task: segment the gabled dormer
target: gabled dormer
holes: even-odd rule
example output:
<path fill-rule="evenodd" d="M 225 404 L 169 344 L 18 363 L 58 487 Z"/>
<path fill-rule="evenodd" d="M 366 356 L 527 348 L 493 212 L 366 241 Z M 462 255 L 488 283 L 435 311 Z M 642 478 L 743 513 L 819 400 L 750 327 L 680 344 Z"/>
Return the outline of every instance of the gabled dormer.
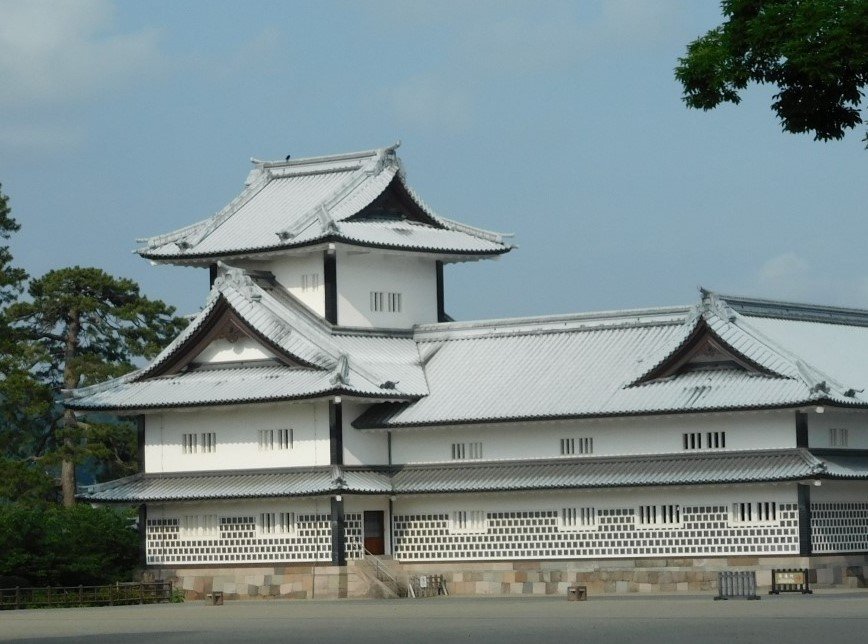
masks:
<path fill-rule="evenodd" d="M 633 383 L 640 384 L 658 379 L 672 377 L 685 373 L 705 371 L 735 370 L 760 374 L 781 376 L 758 363 L 729 344 L 715 333 L 704 320 L 700 319 L 691 334 L 679 347 L 653 368 L 649 370 Z"/>
<path fill-rule="evenodd" d="M 155 262 L 211 267 L 211 281 L 221 274 L 217 262 L 273 273 L 277 281 L 310 309 L 335 325 L 360 327 L 401 328 L 448 319 L 444 309 L 443 264 L 495 257 L 512 249 L 502 235 L 458 223 L 438 216 L 409 187 L 394 147 L 349 154 L 269 162 L 254 160 L 254 167 L 241 194 L 211 218 L 167 234 L 146 239 L 138 254 Z"/>

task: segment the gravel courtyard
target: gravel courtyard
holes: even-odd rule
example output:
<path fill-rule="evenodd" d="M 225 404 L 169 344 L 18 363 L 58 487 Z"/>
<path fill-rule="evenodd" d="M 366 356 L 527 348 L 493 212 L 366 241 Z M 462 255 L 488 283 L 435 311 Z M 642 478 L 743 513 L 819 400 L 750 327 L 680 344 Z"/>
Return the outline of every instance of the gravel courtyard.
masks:
<path fill-rule="evenodd" d="M 10 611 L 0 613 L 0 641 L 76 643 L 233 643 L 244 642 L 403 643 L 496 642 L 502 644 L 525 642 L 653 642 L 668 643 L 691 642 L 714 643 L 788 641 L 833 643 L 862 641 L 868 629 L 868 592 L 820 592 L 812 596 L 788 595 L 777 597 L 764 596 L 760 601 L 713 601 L 711 596 L 592 598 L 585 602 L 568 602 L 562 598 L 451 598 L 376 601 L 370 600 L 306 601 L 273 600 L 233 602 L 214 607 L 201 602 L 129 607 Z"/>

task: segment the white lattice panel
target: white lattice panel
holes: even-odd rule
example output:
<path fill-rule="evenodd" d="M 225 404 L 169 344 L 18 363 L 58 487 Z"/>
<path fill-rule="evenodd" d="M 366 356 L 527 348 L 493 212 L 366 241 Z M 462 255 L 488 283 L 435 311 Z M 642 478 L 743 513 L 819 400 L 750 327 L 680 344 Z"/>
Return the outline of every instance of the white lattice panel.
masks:
<path fill-rule="evenodd" d="M 297 516 L 294 534 L 262 534 L 257 531 L 255 516 L 220 516 L 218 524 L 218 534 L 205 537 L 188 537 L 182 533 L 180 518 L 148 519 L 146 526 L 146 555 L 148 564 L 171 564 L 175 565 L 198 564 L 314 562 L 327 562 L 331 560 L 331 535 L 330 516 L 326 514 L 301 514 Z M 362 549 L 362 514 L 345 514 L 345 533 L 347 558 L 360 558 Z"/>
<path fill-rule="evenodd" d="M 846 502 L 839 503 L 811 503 L 811 515 L 812 547 L 814 553 L 848 552 L 857 551 L 868 551 L 868 503 Z"/>
<path fill-rule="evenodd" d="M 777 524 L 759 526 L 731 525 L 728 506 L 682 506 L 680 525 L 638 529 L 634 509 L 597 509 L 597 524 L 593 529 L 565 530 L 559 526 L 559 512 L 552 510 L 538 511 L 491 512 L 486 514 L 487 526 L 482 534 L 452 534 L 448 513 L 397 515 L 394 520 L 395 555 L 397 559 L 407 561 L 419 560 L 589 558 L 649 556 L 697 556 L 743 554 L 789 554 L 799 552 L 797 504 L 780 504 Z"/>

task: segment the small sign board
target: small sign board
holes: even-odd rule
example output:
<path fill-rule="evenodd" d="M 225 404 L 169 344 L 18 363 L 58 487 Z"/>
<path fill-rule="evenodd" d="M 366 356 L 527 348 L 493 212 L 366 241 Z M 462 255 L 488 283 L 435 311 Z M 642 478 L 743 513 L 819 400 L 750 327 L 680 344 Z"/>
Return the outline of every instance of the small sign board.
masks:
<path fill-rule="evenodd" d="M 803 594 L 813 594 L 810 588 L 809 569 L 777 569 L 772 571 L 772 587 L 769 594 L 778 594 L 782 592 L 799 592 Z"/>
<path fill-rule="evenodd" d="M 427 588 L 428 586 L 428 577 L 424 575 L 423 575 L 419 577 L 419 584 L 420 588 Z"/>
<path fill-rule="evenodd" d="M 805 576 L 804 571 L 798 571 L 783 570 L 779 571 L 774 571 L 776 584 L 788 584 L 801 585 L 805 583 Z"/>

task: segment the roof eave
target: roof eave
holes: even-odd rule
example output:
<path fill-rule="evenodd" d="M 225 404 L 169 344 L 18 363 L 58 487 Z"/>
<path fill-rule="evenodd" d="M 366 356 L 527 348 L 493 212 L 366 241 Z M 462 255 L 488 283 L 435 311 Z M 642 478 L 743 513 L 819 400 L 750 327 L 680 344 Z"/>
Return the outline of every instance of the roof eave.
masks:
<path fill-rule="evenodd" d="M 503 417 L 497 418 L 459 419 L 403 423 L 378 423 L 359 422 L 365 415 L 364 413 L 350 424 L 356 429 L 364 431 L 386 431 L 419 428 L 507 424 L 523 422 L 606 419 L 606 418 L 679 415 L 724 412 L 786 410 L 818 405 L 846 408 L 868 408 L 868 402 L 855 401 L 852 405 L 836 400 L 821 398 L 810 398 L 800 401 L 767 405 L 725 406 L 683 409 L 666 409 L 643 411 L 607 412 L 603 413 L 595 412 L 585 413 Z"/>

